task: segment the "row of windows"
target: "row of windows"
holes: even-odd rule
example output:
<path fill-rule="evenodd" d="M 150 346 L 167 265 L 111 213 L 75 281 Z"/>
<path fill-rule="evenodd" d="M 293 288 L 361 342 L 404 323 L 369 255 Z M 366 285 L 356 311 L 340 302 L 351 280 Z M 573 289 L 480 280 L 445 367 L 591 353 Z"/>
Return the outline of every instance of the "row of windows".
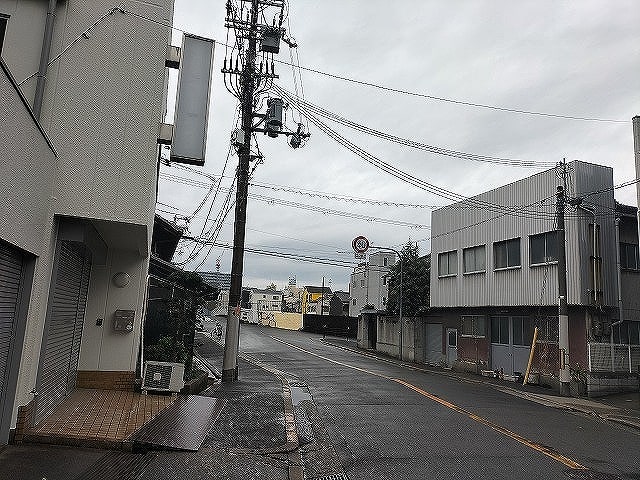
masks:
<path fill-rule="evenodd" d="M 462 321 L 461 336 L 484 338 L 490 334 L 491 343 L 498 344 L 509 344 L 525 346 L 531 345 L 534 329 L 538 326 L 538 335 L 537 340 L 541 342 L 558 342 L 558 320 L 556 316 L 531 318 L 527 316 L 493 316 L 489 318 L 483 315 L 462 315 Z M 490 331 L 487 327 L 488 319 L 490 323 Z"/>
<path fill-rule="evenodd" d="M 541 265 L 557 261 L 558 255 L 557 234 L 556 230 L 530 236 L 530 265 Z M 521 255 L 520 237 L 493 243 L 494 270 L 522 267 Z M 463 248 L 463 273 L 480 273 L 486 271 L 486 245 Z M 446 252 L 438 254 L 438 276 L 444 276 L 458 275 L 458 263 L 457 250 Z"/>

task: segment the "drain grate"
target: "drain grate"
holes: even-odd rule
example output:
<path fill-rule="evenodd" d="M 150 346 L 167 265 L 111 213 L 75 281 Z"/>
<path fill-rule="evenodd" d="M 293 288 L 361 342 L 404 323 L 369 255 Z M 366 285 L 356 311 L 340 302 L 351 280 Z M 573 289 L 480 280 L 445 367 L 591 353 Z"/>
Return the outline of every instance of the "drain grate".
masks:
<path fill-rule="evenodd" d="M 341 474 L 334 474 L 326 476 L 313 478 L 315 479 L 312 480 L 348 480 L 348 477 L 343 473 Z"/>

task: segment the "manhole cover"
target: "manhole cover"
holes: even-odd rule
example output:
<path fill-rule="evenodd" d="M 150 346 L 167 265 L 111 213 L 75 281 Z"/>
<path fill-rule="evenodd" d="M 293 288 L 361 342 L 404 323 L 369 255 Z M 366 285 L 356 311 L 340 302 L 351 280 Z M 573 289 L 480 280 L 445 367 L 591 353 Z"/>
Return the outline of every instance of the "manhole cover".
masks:
<path fill-rule="evenodd" d="M 586 470 L 574 469 L 572 470 L 565 471 L 565 474 L 570 478 L 578 480 L 623 480 L 623 478 L 617 475 L 604 473 L 591 470 Z"/>

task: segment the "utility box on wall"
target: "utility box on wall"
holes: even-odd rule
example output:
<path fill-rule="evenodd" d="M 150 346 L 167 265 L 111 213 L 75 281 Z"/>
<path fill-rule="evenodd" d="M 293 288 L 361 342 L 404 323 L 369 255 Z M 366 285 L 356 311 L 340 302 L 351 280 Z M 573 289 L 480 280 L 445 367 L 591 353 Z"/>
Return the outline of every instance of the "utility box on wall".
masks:
<path fill-rule="evenodd" d="M 132 332 L 133 330 L 135 314 L 135 310 L 116 310 L 114 316 L 114 331 L 126 333 Z"/>

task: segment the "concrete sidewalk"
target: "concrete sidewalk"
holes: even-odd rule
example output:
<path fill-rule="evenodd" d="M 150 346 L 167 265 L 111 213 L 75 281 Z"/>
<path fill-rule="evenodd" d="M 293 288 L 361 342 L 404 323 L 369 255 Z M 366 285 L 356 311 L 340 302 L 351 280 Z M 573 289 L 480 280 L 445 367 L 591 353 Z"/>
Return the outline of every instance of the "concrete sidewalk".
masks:
<path fill-rule="evenodd" d="M 508 394 L 516 396 L 554 408 L 564 409 L 590 415 L 640 430 L 640 393 L 621 393 L 600 397 L 596 400 L 588 398 L 563 397 L 546 388 L 534 385 L 523 385 L 519 383 L 450 370 L 418 363 L 402 361 L 374 350 L 365 350 L 358 348 L 355 339 L 347 339 L 336 337 L 328 337 L 320 339 L 325 343 L 333 346 L 351 351 L 358 354 L 371 357 L 417 371 L 422 371 L 451 377 L 461 381 L 484 384 Z"/>

